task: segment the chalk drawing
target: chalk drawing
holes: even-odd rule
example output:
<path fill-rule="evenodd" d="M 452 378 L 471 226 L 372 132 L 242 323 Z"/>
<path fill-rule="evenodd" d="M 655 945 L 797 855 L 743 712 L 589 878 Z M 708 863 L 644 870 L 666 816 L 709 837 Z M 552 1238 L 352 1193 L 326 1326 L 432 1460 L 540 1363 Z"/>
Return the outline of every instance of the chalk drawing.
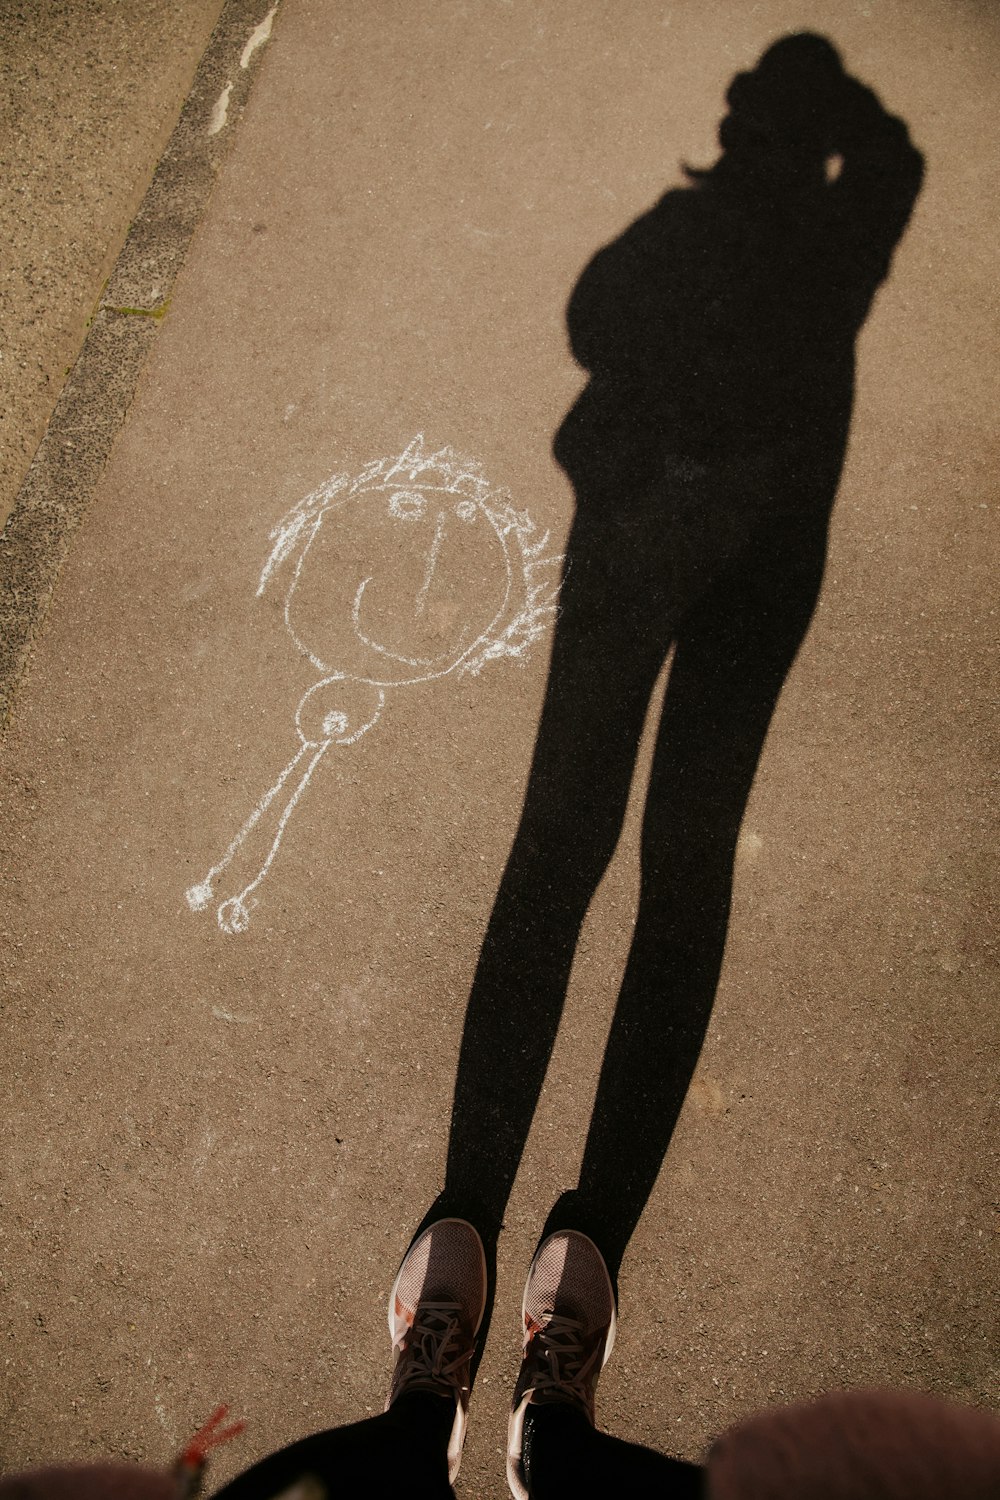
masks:
<path fill-rule="evenodd" d="M 355 476 L 338 472 L 289 511 L 271 531 L 272 549 L 260 574 L 257 597 L 284 584 L 284 621 L 292 640 L 320 676 L 301 698 L 295 715 L 299 748 L 246 819 L 217 863 L 185 895 L 191 910 L 204 910 L 216 899 L 218 882 L 252 835 L 265 852 L 249 882 L 215 908 L 219 927 L 228 934 L 245 931 L 290 819 L 320 763 L 332 747 L 352 747 L 376 724 L 392 691 L 451 676 L 478 675 L 489 662 L 524 658 L 547 628 L 556 610 L 562 556 L 548 552 L 549 533 L 539 535 L 528 513 L 516 509 L 508 491 L 491 487 L 480 464 L 446 447 L 430 452 L 418 434 L 399 456 L 371 461 Z"/>

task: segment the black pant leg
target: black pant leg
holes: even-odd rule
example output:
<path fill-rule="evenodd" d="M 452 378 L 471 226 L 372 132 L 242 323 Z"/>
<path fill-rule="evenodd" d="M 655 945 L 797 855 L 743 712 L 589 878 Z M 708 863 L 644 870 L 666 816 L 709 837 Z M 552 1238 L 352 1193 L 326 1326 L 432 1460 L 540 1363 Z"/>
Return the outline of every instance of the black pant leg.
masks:
<path fill-rule="evenodd" d="M 607 1500 L 607 1496 L 619 1496 L 626 1500 L 699 1500 L 703 1495 L 703 1468 L 597 1431 L 578 1408 L 555 1403 L 529 1409 L 525 1425 L 524 1464 L 531 1500 Z"/>
<path fill-rule="evenodd" d="M 305 1488 L 301 1500 L 340 1500 L 341 1496 L 367 1500 L 455 1500 L 448 1478 L 447 1447 L 454 1407 L 436 1395 L 418 1392 L 402 1397 L 388 1412 L 367 1420 L 313 1434 L 261 1460 L 218 1492 L 213 1500 L 273 1500 L 294 1484 L 309 1480 L 314 1488 Z"/>

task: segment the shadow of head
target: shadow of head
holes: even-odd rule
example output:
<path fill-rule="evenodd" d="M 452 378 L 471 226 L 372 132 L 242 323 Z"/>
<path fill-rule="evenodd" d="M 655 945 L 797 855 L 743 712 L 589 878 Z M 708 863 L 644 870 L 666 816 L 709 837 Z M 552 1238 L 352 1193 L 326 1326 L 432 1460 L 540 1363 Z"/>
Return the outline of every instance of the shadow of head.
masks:
<path fill-rule="evenodd" d="M 765 163 L 772 169 L 783 162 L 790 167 L 818 166 L 838 152 L 838 139 L 843 121 L 844 96 L 849 83 L 837 51 L 827 39 L 811 33 L 800 33 L 782 38 L 766 50 L 753 70 L 737 74 L 725 95 L 729 111 L 719 126 L 719 141 L 724 153 L 741 161 Z"/>

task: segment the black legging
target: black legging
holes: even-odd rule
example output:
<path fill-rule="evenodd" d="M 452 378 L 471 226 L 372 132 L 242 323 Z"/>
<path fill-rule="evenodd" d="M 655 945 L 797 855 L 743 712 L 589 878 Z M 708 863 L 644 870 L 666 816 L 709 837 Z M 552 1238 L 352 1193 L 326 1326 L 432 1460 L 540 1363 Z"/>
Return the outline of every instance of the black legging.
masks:
<path fill-rule="evenodd" d="M 312 1478 L 316 1492 L 303 1491 L 303 1500 L 438 1500 L 455 1500 L 447 1475 L 447 1446 L 453 1415 L 451 1402 L 434 1394 L 417 1392 L 402 1396 L 387 1413 L 354 1424 L 317 1433 L 264 1458 L 217 1493 L 215 1500 L 272 1500 L 294 1484 Z M 692 1500 L 701 1495 L 702 1469 L 594 1430 L 583 1413 L 571 1406 L 553 1404 L 533 1409 L 525 1431 L 525 1457 L 532 1500 L 588 1500 L 613 1494 L 630 1496 L 630 1500 Z"/>

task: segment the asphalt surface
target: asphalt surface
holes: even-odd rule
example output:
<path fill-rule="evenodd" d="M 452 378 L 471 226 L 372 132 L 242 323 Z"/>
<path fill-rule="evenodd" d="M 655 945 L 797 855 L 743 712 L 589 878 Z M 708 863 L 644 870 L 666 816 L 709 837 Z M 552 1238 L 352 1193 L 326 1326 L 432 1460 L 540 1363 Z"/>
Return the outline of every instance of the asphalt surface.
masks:
<path fill-rule="evenodd" d="M 3 1188 L 6 1465 L 113 1454 L 165 1462 L 222 1398 L 251 1424 L 213 1469 L 216 1483 L 280 1442 L 381 1409 L 390 1369 L 384 1305 L 400 1255 L 443 1181 L 451 1098 L 470 984 L 524 797 L 549 662 L 551 559 L 564 551 L 574 495 L 550 448 L 585 379 L 566 345 L 566 304 L 585 264 L 696 164 L 712 162 L 727 87 L 780 36 L 808 25 L 909 129 L 927 164 L 923 188 L 859 340 L 855 408 L 817 611 L 780 697 L 740 831 L 725 961 L 702 1057 L 659 1179 L 621 1266 L 619 1342 L 599 1388 L 599 1421 L 618 1435 L 694 1459 L 731 1422 L 760 1406 L 844 1386 L 895 1385 L 996 1406 L 996 1056 L 992 800 L 998 255 L 993 227 L 998 26 L 981 5 L 721 4 L 706 15 L 674 5 L 379 6 L 284 0 L 149 350 L 119 434 L 80 507 L 45 622 L 18 668 L 4 750 L 2 923 L 8 1163 Z M 576 949 L 564 1019 L 499 1243 L 496 1310 L 476 1389 L 460 1494 L 499 1497 L 522 1279 L 553 1198 L 574 1183 L 635 914 L 647 733 L 621 840 Z M 448 508 L 427 513 L 412 444 L 420 433 Z M 207 137 L 228 74 L 198 116 Z M 444 670 L 475 638 L 474 671 Z M 531 1028 L 533 1012 L 512 998 L 510 1027 Z"/>
<path fill-rule="evenodd" d="M 36 0 L 32 4 L 0 6 L 0 238 L 6 250 L 0 276 L 0 415 L 0 526 L 6 518 L 78 351 L 99 297 L 175 123 L 221 8 L 221 0 L 127 0 L 127 4 L 100 0 Z"/>

